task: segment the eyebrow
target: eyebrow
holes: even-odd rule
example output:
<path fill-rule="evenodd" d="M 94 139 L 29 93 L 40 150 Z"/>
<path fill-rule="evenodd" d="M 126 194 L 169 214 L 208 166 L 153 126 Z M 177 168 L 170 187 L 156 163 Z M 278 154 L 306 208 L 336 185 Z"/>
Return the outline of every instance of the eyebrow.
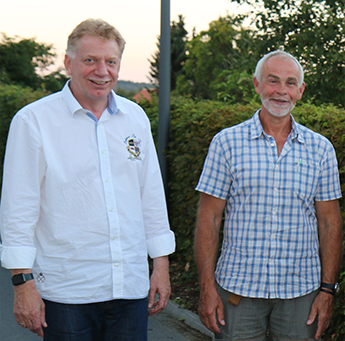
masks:
<path fill-rule="evenodd" d="M 271 78 L 269 77 L 276 79 L 276 80 L 280 80 L 280 77 L 277 76 L 272 74 L 269 74 L 267 78 Z M 298 79 L 294 77 L 289 77 L 288 76 L 287 81 L 293 81 L 298 82 Z"/>

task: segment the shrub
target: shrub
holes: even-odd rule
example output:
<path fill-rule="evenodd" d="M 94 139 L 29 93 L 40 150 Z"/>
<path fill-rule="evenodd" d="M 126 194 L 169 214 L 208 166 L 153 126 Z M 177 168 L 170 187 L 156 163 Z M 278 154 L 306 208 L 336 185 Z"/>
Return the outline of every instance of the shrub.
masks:
<path fill-rule="evenodd" d="M 224 128 L 237 124 L 251 117 L 260 106 L 257 102 L 253 101 L 247 104 L 229 104 L 220 101 L 194 100 L 188 98 L 173 96 L 171 100 L 170 142 L 166 153 L 169 164 L 168 206 L 171 226 L 176 235 L 177 251 L 172 257 L 174 264 L 179 263 L 183 273 L 179 274 L 178 280 L 189 286 L 194 282 L 197 289 L 197 279 L 193 245 L 196 213 L 199 195 L 195 190 L 211 140 L 215 134 Z M 345 109 L 339 109 L 332 105 L 325 105 L 317 107 L 309 103 L 305 103 L 295 107 L 293 115 L 296 121 L 327 137 L 335 147 L 339 166 L 342 193 L 345 193 Z M 3 158 L 8 128 L 13 115 L 23 106 L 47 94 L 46 92 L 40 92 L 25 88 L 0 84 L 0 157 Z M 324 338 L 335 340 L 342 340 L 345 334 L 345 260 L 343 258 L 340 279 L 341 289 L 336 298 L 334 316 L 331 324 Z M 154 94 L 152 101 L 144 101 L 140 103 L 147 113 L 150 119 L 154 138 L 157 134 L 158 120 L 158 103 L 157 98 Z M 345 219 L 345 200 L 341 198 L 340 202 L 343 219 Z"/>
<path fill-rule="evenodd" d="M 231 105 L 217 101 L 193 101 L 188 98 L 172 98 L 171 105 L 171 122 L 169 147 L 166 152 L 169 163 L 169 172 L 170 170 L 168 201 L 171 226 L 176 235 L 177 247 L 176 253 L 172 256 L 172 260 L 181 262 L 182 271 L 188 271 L 190 276 L 194 276 L 196 283 L 196 268 L 194 260 L 193 247 L 196 212 L 199 195 L 195 190 L 212 137 L 223 128 L 237 124 L 251 117 L 260 105 L 254 102 L 244 105 L 239 104 Z M 335 147 L 339 168 L 342 193 L 345 193 L 345 110 L 337 108 L 332 105 L 325 105 L 317 107 L 308 103 L 297 105 L 293 113 L 296 121 L 323 135 L 329 139 Z M 334 340 L 340 340 L 345 334 L 345 313 L 344 284 L 336 298 L 334 318 L 325 336 Z M 345 259 L 343 259 L 340 275 L 340 283 L 345 283 Z M 342 216 L 345 220 L 345 206 L 344 199 L 340 200 Z"/>

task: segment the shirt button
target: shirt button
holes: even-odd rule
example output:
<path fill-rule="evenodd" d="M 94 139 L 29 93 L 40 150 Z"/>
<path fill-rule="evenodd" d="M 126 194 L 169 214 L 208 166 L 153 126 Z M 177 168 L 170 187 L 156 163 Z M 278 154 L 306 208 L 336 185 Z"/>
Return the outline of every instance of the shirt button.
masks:
<path fill-rule="evenodd" d="M 119 263 L 115 263 L 115 266 L 118 267 L 119 265 Z"/>
<path fill-rule="evenodd" d="M 108 183 L 109 183 L 109 179 L 105 179 L 105 182 Z"/>
<path fill-rule="evenodd" d="M 112 212 L 114 211 L 114 208 L 110 208 L 109 211 Z"/>
<path fill-rule="evenodd" d="M 100 151 L 102 152 L 100 153 L 105 154 L 105 150 L 104 149 Z"/>
<path fill-rule="evenodd" d="M 275 145 L 275 143 L 273 142 L 271 142 L 271 147 L 274 147 Z"/>
<path fill-rule="evenodd" d="M 116 236 L 114 236 L 110 239 L 115 240 L 116 238 Z"/>

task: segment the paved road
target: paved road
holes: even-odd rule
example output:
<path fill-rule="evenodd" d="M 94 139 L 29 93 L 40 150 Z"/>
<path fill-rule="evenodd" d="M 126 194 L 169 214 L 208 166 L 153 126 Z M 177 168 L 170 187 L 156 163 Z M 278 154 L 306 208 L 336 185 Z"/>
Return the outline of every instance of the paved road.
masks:
<path fill-rule="evenodd" d="M 178 308 L 178 306 L 170 302 L 168 308 L 164 311 L 154 316 L 149 318 L 148 337 L 149 341 L 208 341 L 212 339 L 210 335 L 206 335 L 196 316 L 189 312 Z M 42 339 L 29 331 L 19 326 L 16 321 L 13 314 L 13 288 L 10 279 L 10 272 L 0 267 L 0 341 L 37 341 Z M 120 340 L 123 341 L 131 341 L 129 340 Z"/>

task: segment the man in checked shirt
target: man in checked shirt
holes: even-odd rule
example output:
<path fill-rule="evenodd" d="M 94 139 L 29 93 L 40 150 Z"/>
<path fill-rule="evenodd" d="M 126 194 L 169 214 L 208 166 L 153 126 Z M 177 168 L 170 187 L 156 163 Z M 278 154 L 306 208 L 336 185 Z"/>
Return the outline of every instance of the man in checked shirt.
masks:
<path fill-rule="evenodd" d="M 318 340 L 329 324 L 333 313 L 333 299 L 338 287 L 336 282 L 341 258 L 341 218 L 338 201 L 341 196 L 336 156 L 331 143 L 324 137 L 295 122 L 291 112 L 297 100 L 301 99 L 305 86 L 302 67 L 295 57 L 283 51 L 274 51 L 265 56 L 258 62 L 253 80 L 256 92 L 261 96 L 262 108 L 256 112 L 252 118 L 236 126 L 225 129 L 216 135 L 212 140 L 200 179 L 196 189 L 201 192 L 195 241 L 195 249 L 200 281 L 200 296 L 199 315 L 201 320 L 208 329 L 214 332 L 216 340 L 265 340 L 268 331 L 271 340 Z M 224 236 L 221 254 L 216 267 L 219 233 L 224 209 L 225 211 Z"/>

